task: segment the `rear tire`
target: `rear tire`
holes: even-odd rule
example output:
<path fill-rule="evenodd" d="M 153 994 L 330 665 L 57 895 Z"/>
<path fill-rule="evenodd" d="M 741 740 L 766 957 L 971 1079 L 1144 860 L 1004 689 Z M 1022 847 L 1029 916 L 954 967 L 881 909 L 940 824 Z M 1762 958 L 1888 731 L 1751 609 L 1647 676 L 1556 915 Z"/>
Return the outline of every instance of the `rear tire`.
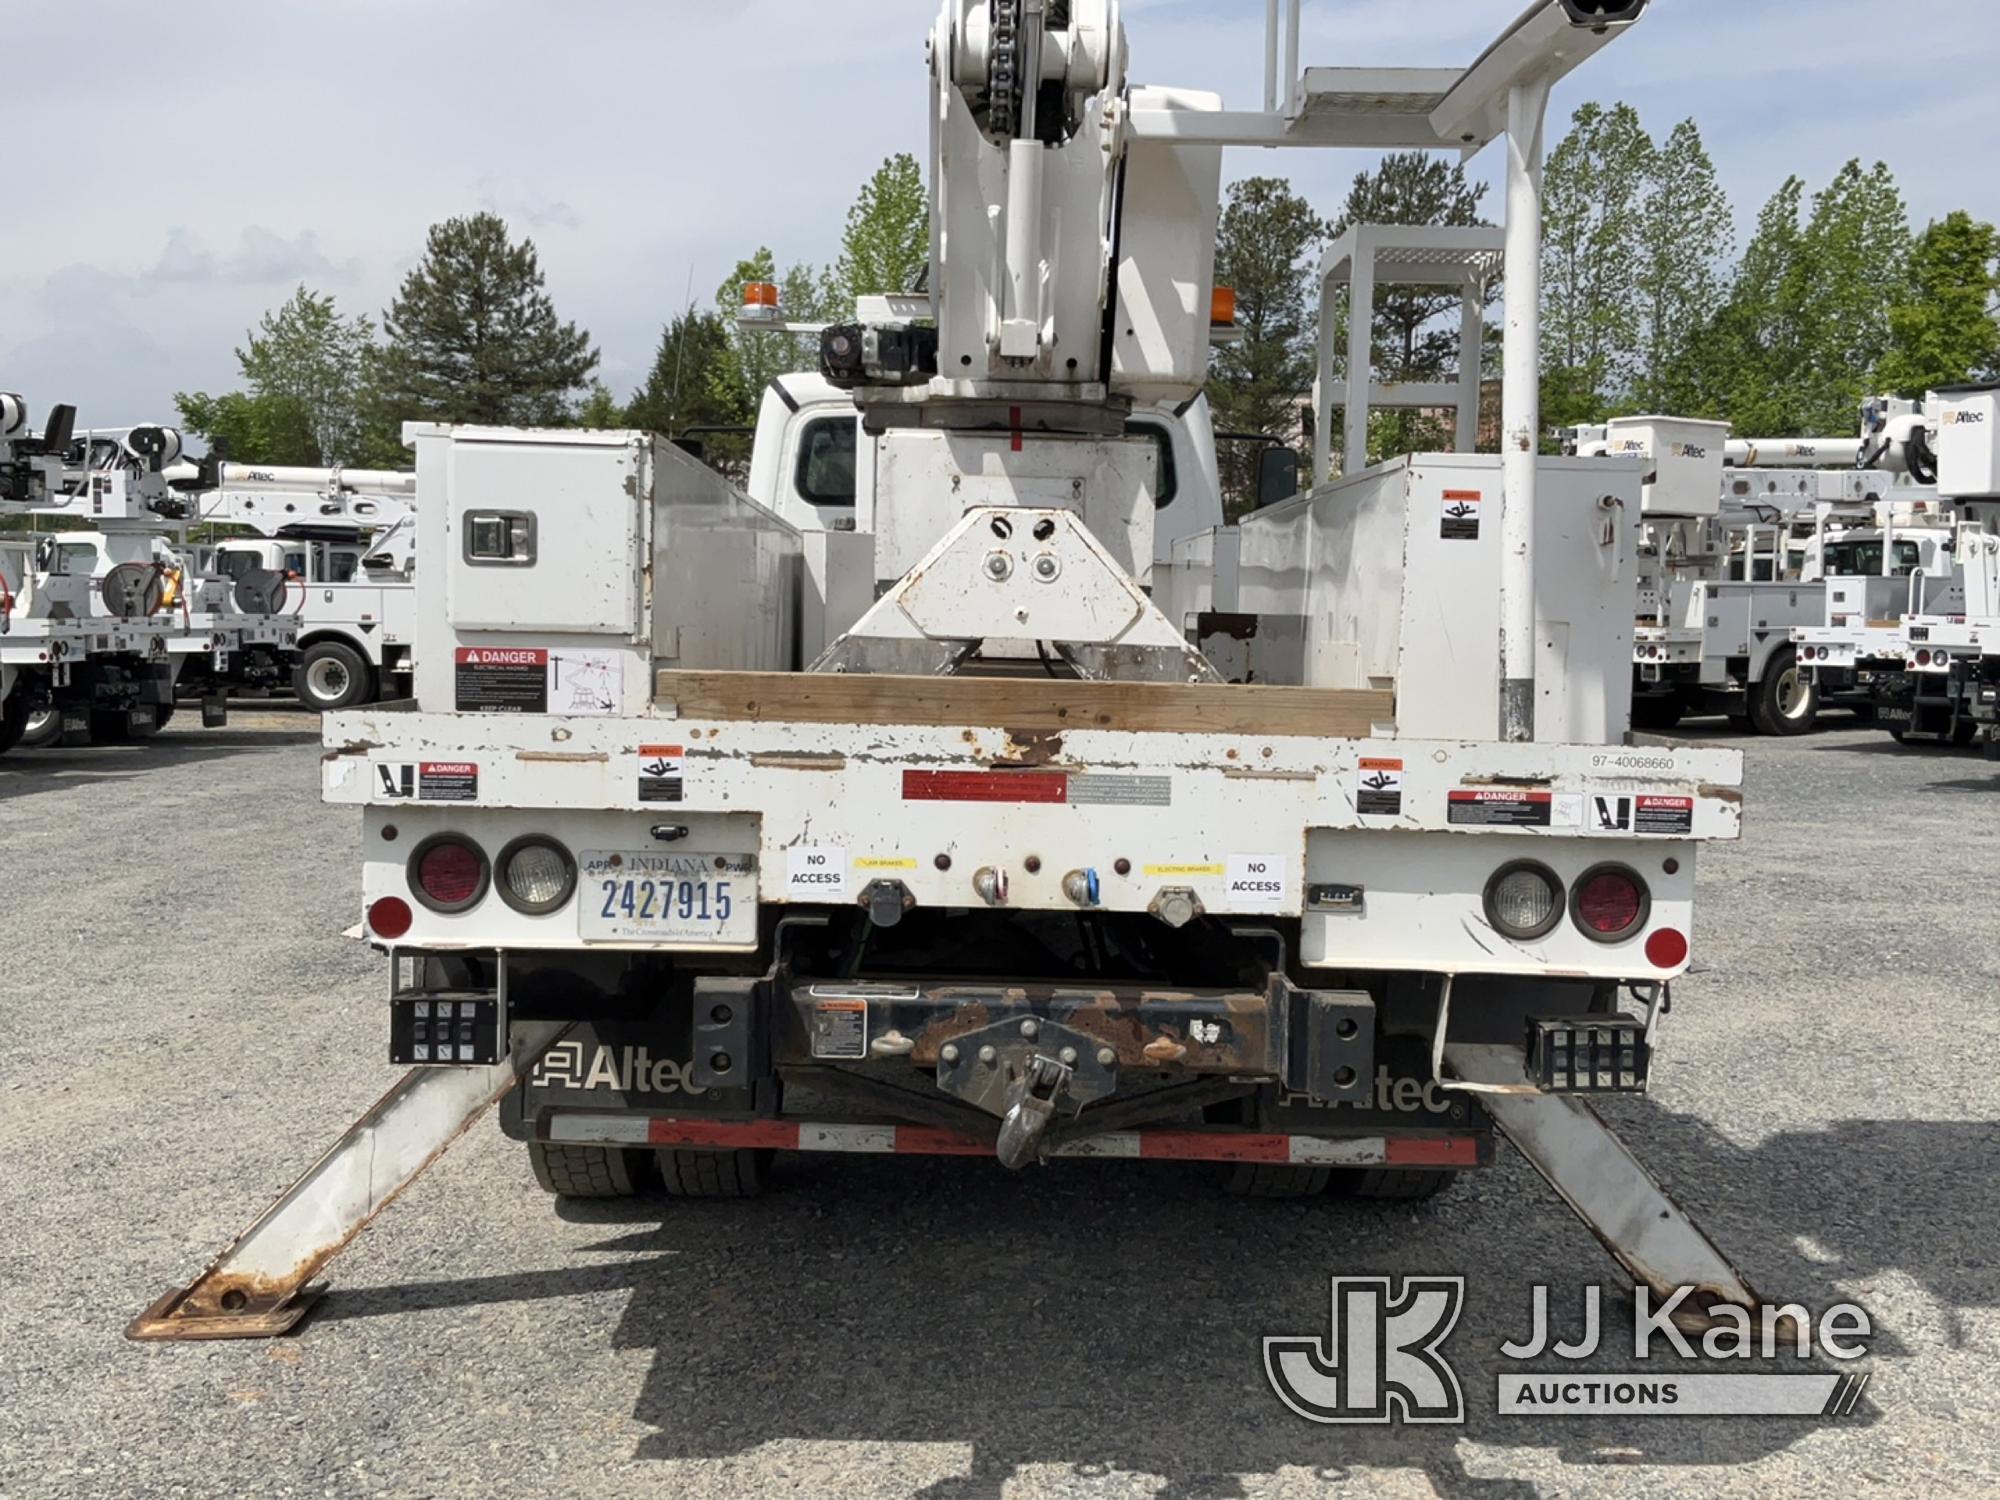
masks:
<path fill-rule="evenodd" d="M 1334 1172 L 1329 1191 L 1340 1196 L 1383 1201 L 1414 1201 L 1432 1198 L 1449 1188 L 1459 1174 L 1454 1171 L 1400 1168 L 1358 1168 Z"/>
<path fill-rule="evenodd" d="M 1817 684 L 1798 664 L 1794 647 L 1783 646 L 1773 653 L 1766 665 L 1764 675 L 1750 691 L 1749 707 L 1752 723 L 1759 732 L 1775 736 L 1792 736 L 1807 733 L 1815 727 L 1819 704 Z"/>
<path fill-rule="evenodd" d="M 531 1166 L 537 1183 L 547 1192 L 560 1197 L 587 1199 L 634 1197 L 649 1184 L 652 1169 L 651 1154 L 643 1149 L 530 1142 L 528 1146 Z"/>
<path fill-rule="evenodd" d="M 762 1196 L 768 1185 L 769 1168 L 775 1152 L 765 1149 L 703 1150 L 668 1147 L 657 1150 L 658 1166 L 668 1196 L 691 1199 L 742 1199 Z"/>
<path fill-rule="evenodd" d="M 57 743 L 62 736 L 62 718 L 59 709 L 47 708 L 25 715 L 20 743 L 24 747 L 41 747 Z"/>
<path fill-rule="evenodd" d="M 319 641 L 307 647 L 293 674 L 293 690 L 300 702 L 319 712 L 332 712 L 374 701 L 375 681 L 372 669 L 355 649 L 336 641 Z"/>
<path fill-rule="evenodd" d="M 1245 1164 L 1233 1164 L 1224 1176 L 1223 1191 L 1232 1196 L 1275 1200 L 1296 1199 L 1317 1196 L 1326 1190 L 1331 1172 L 1329 1167 L 1289 1164 Z"/>
<path fill-rule="evenodd" d="M 1631 715 L 1634 728 L 1659 732 L 1670 730 L 1678 725 L 1685 713 L 1685 705 L 1678 695 L 1648 695 L 1633 698 Z"/>

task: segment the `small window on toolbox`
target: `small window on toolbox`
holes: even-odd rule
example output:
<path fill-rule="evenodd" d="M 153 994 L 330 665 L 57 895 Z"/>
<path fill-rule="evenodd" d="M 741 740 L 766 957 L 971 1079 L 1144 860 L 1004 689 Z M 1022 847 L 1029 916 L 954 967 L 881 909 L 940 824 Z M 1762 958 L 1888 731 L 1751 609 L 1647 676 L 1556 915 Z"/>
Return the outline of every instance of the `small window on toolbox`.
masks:
<path fill-rule="evenodd" d="M 463 524 L 465 562 L 475 565 L 531 566 L 535 556 L 535 519 L 531 513 L 507 511 L 470 511 L 465 514 Z"/>
<path fill-rule="evenodd" d="M 1162 508 L 1171 503 L 1177 493 L 1177 475 L 1171 437 L 1166 427 L 1158 423 L 1133 420 L 1126 423 L 1126 435 L 1150 441 L 1155 446 L 1157 463 L 1157 483 L 1154 498 L 1155 508 Z"/>

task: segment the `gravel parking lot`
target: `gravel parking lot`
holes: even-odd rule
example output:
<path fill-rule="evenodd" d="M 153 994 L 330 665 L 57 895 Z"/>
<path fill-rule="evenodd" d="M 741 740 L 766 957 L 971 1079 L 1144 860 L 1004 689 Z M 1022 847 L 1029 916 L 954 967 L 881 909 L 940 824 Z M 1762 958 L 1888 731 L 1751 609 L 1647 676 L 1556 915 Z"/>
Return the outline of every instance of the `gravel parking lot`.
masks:
<path fill-rule="evenodd" d="M 1218 1195 L 1205 1169 L 1075 1163 L 1013 1177 L 980 1161 L 811 1158 L 783 1163 L 774 1194 L 758 1202 L 551 1209 L 518 1147 L 481 1125 L 332 1267 L 333 1291 L 297 1336 L 272 1342 L 138 1346 L 121 1337 L 133 1313 L 204 1263 L 387 1086 L 380 960 L 341 933 L 358 915 L 353 812 L 319 805 L 315 722 L 270 710 L 212 732 L 177 725 L 152 745 L 14 754 L 0 760 L 6 1026 L 0 1045 L 0 1496 L 190 1494 L 1170 1496 L 1893 1493 L 2000 1493 L 2000 1192 L 2000 903 L 2000 766 L 1843 727 L 1795 742 L 1751 741 L 1746 840 L 1705 854 L 1698 974 L 1679 987 L 1651 1097 L 1610 1108 L 1631 1142 L 1768 1296 L 1866 1304 L 1877 1325 L 1869 1395 L 1846 1420 L 1511 1418 L 1493 1411 L 1500 1341 L 1526 1333 L 1529 1283 L 1544 1279 L 1571 1320 L 1582 1285 L 1614 1279 L 1600 1248 L 1516 1156 L 1427 1207 L 1242 1202 Z M 1321 1428 L 1283 1410 L 1260 1371 L 1263 1335 L 1324 1332 L 1329 1273 L 1466 1274 L 1469 1304 L 1450 1345 L 1471 1408 L 1464 1428 Z"/>

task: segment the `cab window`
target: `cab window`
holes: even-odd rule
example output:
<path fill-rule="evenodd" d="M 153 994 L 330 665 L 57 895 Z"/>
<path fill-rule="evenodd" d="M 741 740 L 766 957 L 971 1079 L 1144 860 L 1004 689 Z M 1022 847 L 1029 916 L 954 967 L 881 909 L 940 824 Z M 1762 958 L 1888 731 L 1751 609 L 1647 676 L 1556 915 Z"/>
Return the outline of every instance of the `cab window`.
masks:
<path fill-rule="evenodd" d="M 215 569 L 221 575 L 233 581 L 239 581 L 259 564 L 255 554 L 246 550 L 219 550 L 215 559 Z"/>
<path fill-rule="evenodd" d="M 824 506 L 853 506 L 856 498 L 856 468 L 858 419 L 850 415 L 813 418 L 802 429 L 794 483 L 799 495 L 809 503 Z"/>
<path fill-rule="evenodd" d="M 324 581 L 332 583 L 345 583 L 353 580 L 357 572 L 360 553 L 351 550 L 335 548 L 328 551 Z"/>
<path fill-rule="evenodd" d="M 93 543 L 59 543 L 56 549 L 58 561 L 55 571 L 67 575 L 88 577 L 94 575 L 98 558 L 98 550 Z"/>

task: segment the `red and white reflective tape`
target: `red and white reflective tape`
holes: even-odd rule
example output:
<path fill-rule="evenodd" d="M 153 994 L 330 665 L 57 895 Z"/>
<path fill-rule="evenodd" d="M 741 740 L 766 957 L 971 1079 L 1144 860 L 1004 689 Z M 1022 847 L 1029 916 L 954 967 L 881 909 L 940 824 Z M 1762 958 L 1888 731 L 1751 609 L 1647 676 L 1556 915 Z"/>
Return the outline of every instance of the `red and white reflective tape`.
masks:
<path fill-rule="evenodd" d="M 958 1131 L 913 1125 L 673 1118 L 566 1111 L 550 1120 L 546 1139 L 563 1144 L 639 1145 L 721 1149 L 768 1148 L 792 1151 L 883 1154 L 991 1156 L 993 1144 Z M 1049 1154 L 1056 1157 L 1265 1163 L 1362 1167 L 1476 1167 L 1479 1137 L 1467 1133 L 1333 1138 L 1293 1134 L 1189 1129 L 1143 1129 L 1110 1132 L 1060 1143 Z"/>

